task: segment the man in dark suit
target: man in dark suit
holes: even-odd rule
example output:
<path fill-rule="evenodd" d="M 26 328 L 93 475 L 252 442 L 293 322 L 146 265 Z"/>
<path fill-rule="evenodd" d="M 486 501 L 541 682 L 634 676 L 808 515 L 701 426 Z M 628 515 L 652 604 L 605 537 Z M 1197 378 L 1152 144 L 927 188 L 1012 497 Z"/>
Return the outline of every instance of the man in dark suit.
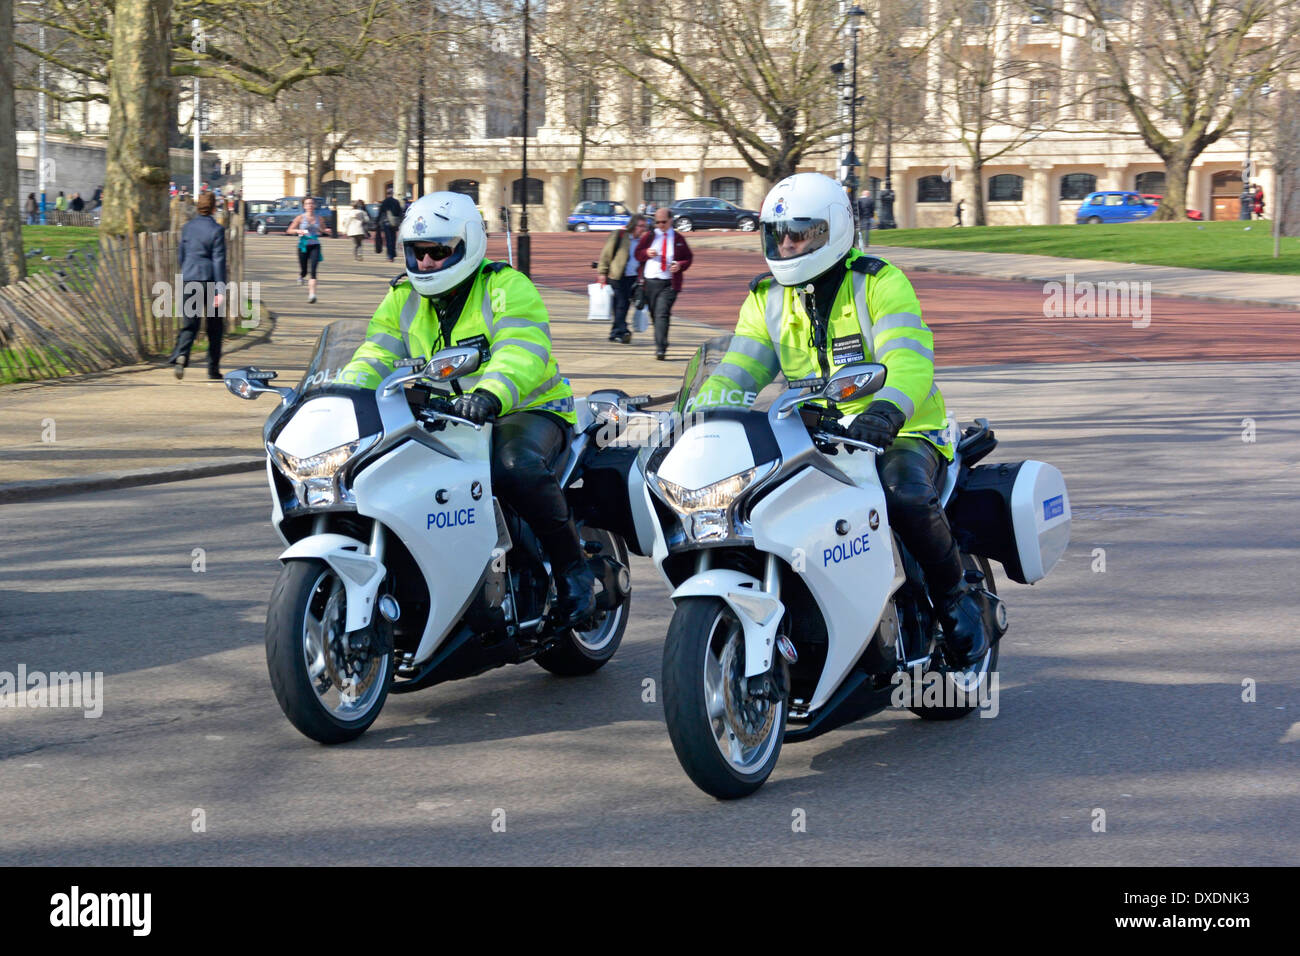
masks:
<path fill-rule="evenodd" d="M 641 263 L 646 299 L 653 317 L 655 333 L 656 360 L 665 360 L 668 343 L 671 309 L 683 285 L 682 273 L 692 264 L 693 256 L 684 237 L 671 228 L 671 217 L 667 206 L 653 212 L 654 234 L 642 239 L 634 253 L 636 260 Z"/>
<path fill-rule="evenodd" d="M 386 197 L 379 206 L 378 215 L 380 228 L 384 236 L 388 261 L 393 263 L 396 253 L 395 243 L 397 232 L 405 213 L 401 203 L 394 197 L 393 189 L 390 185 L 386 190 Z"/>
<path fill-rule="evenodd" d="M 183 226 L 178 247 L 178 257 L 183 287 L 181 298 L 184 321 L 168 363 L 173 365 L 176 378 L 180 379 L 189 363 L 190 352 L 199 330 L 200 320 L 206 318 L 206 332 L 208 340 L 208 379 L 221 380 L 219 369 L 224 321 L 222 312 L 223 294 L 227 281 L 225 229 L 212 218 L 216 200 L 211 192 L 204 192 L 196 199 L 196 216 Z"/>

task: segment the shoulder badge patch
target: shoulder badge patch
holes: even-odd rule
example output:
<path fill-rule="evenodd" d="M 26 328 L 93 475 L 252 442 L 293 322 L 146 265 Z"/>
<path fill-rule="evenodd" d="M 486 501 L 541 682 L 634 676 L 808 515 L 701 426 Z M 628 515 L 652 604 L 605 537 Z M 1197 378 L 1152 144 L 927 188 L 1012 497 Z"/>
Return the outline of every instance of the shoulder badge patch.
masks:
<path fill-rule="evenodd" d="M 890 264 L 885 260 L 874 256 L 864 255 L 854 260 L 851 265 L 852 271 L 865 274 L 876 275 L 881 269 Z"/>

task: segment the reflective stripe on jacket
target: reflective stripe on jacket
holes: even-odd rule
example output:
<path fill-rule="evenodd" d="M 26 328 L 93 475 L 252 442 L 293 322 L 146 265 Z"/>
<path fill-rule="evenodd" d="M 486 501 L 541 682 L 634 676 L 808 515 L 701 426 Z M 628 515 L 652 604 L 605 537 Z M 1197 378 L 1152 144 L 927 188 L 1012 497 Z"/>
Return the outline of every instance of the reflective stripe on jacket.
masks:
<path fill-rule="evenodd" d="M 576 423 L 572 390 L 567 380 L 561 377 L 551 351 L 549 319 L 538 290 L 526 276 L 500 263 L 484 259 L 447 342 L 442 342 L 439 321 L 432 302 L 416 293 L 404 276 L 389 292 L 376 311 L 367 329 L 367 338 L 340 375 L 340 380 L 373 389 L 392 372 L 397 359 L 414 356 L 430 357 L 445 347 L 476 345 L 484 357 L 477 374 L 459 380 L 466 393 L 477 388 L 490 392 L 500 401 L 502 415 L 524 410 L 545 410 L 559 415 L 571 424 Z"/>
<path fill-rule="evenodd" d="M 825 345 L 825 360 L 831 373 L 852 362 L 877 362 L 887 367 L 886 387 L 868 397 L 837 406 L 842 415 L 856 415 L 878 400 L 888 401 L 900 408 L 907 419 L 899 434 L 926 438 L 949 460 L 954 456 L 946 435 L 946 406 L 934 378 L 933 334 L 922 320 L 919 302 L 911 284 L 903 272 L 886 261 L 854 250 L 846 261 L 846 272 L 831 309 Z M 813 325 L 792 287 L 782 287 L 769 277 L 756 281 L 741 308 L 732 345 L 713 375 L 702 385 L 696 407 L 731 404 L 736 394 L 756 393 L 772 382 L 779 370 L 790 380 L 823 375 L 819 350 L 813 345 Z"/>

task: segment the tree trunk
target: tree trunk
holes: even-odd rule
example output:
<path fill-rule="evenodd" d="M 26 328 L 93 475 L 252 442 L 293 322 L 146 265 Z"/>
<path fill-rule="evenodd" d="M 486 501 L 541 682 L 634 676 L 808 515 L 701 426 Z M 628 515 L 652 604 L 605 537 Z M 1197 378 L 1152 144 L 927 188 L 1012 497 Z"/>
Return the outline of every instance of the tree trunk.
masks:
<path fill-rule="evenodd" d="M 135 210 L 137 228 L 142 231 L 165 231 L 169 225 L 167 188 L 170 180 L 168 141 L 171 44 L 171 0 L 117 0 L 113 20 L 113 50 L 109 84 L 110 119 L 101 228 L 108 234 L 122 235 L 127 232 L 127 211 Z"/>
<path fill-rule="evenodd" d="M 14 48 L 13 41 L 13 0 L 0 0 L 0 24 L 4 28 L 3 39 L 0 43 L 0 286 L 8 285 L 23 279 L 26 274 L 21 232 L 21 214 L 16 146 L 16 110 L 13 81 Z"/>
<path fill-rule="evenodd" d="M 397 149 L 397 156 L 393 182 L 394 194 L 399 203 L 404 202 L 406 191 L 406 183 L 408 156 L 409 124 L 409 112 L 404 103 L 399 112 L 397 135 L 398 140 Z"/>
<path fill-rule="evenodd" d="M 575 208 L 581 199 L 586 148 L 587 147 L 586 130 L 585 124 L 579 131 L 579 144 L 575 168 L 574 184 L 571 193 L 571 208 Z"/>
<path fill-rule="evenodd" d="M 1190 176 L 1190 168 L 1197 155 L 1185 150 L 1164 156 L 1166 171 L 1165 190 L 1158 207 L 1151 219 L 1159 221 L 1180 221 L 1186 218 L 1187 192 Z"/>
<path fill-rule="evenodd" d="M 973 226 L 987 226 L 985 198 L 985 189 L 982 177 L 984 163 L 982 159 L 976 158 L 972 164 L 974 195 L 974 211 Z"/>

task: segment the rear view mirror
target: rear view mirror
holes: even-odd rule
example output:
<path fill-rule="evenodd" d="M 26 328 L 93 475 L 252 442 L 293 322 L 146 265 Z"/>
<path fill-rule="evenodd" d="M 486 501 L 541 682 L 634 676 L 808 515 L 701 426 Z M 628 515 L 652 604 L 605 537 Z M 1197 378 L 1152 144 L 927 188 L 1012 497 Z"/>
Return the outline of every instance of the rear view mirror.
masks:
<path fill-rule="evenodd" d="M 829 401 L 841 404 L 851 402 L 879 391 L 885 384 L 887 370 L 884 365 L 872 363 L 857 363 L 844 367 L 832 375 L 822 391 L 822 395 Z"/>

